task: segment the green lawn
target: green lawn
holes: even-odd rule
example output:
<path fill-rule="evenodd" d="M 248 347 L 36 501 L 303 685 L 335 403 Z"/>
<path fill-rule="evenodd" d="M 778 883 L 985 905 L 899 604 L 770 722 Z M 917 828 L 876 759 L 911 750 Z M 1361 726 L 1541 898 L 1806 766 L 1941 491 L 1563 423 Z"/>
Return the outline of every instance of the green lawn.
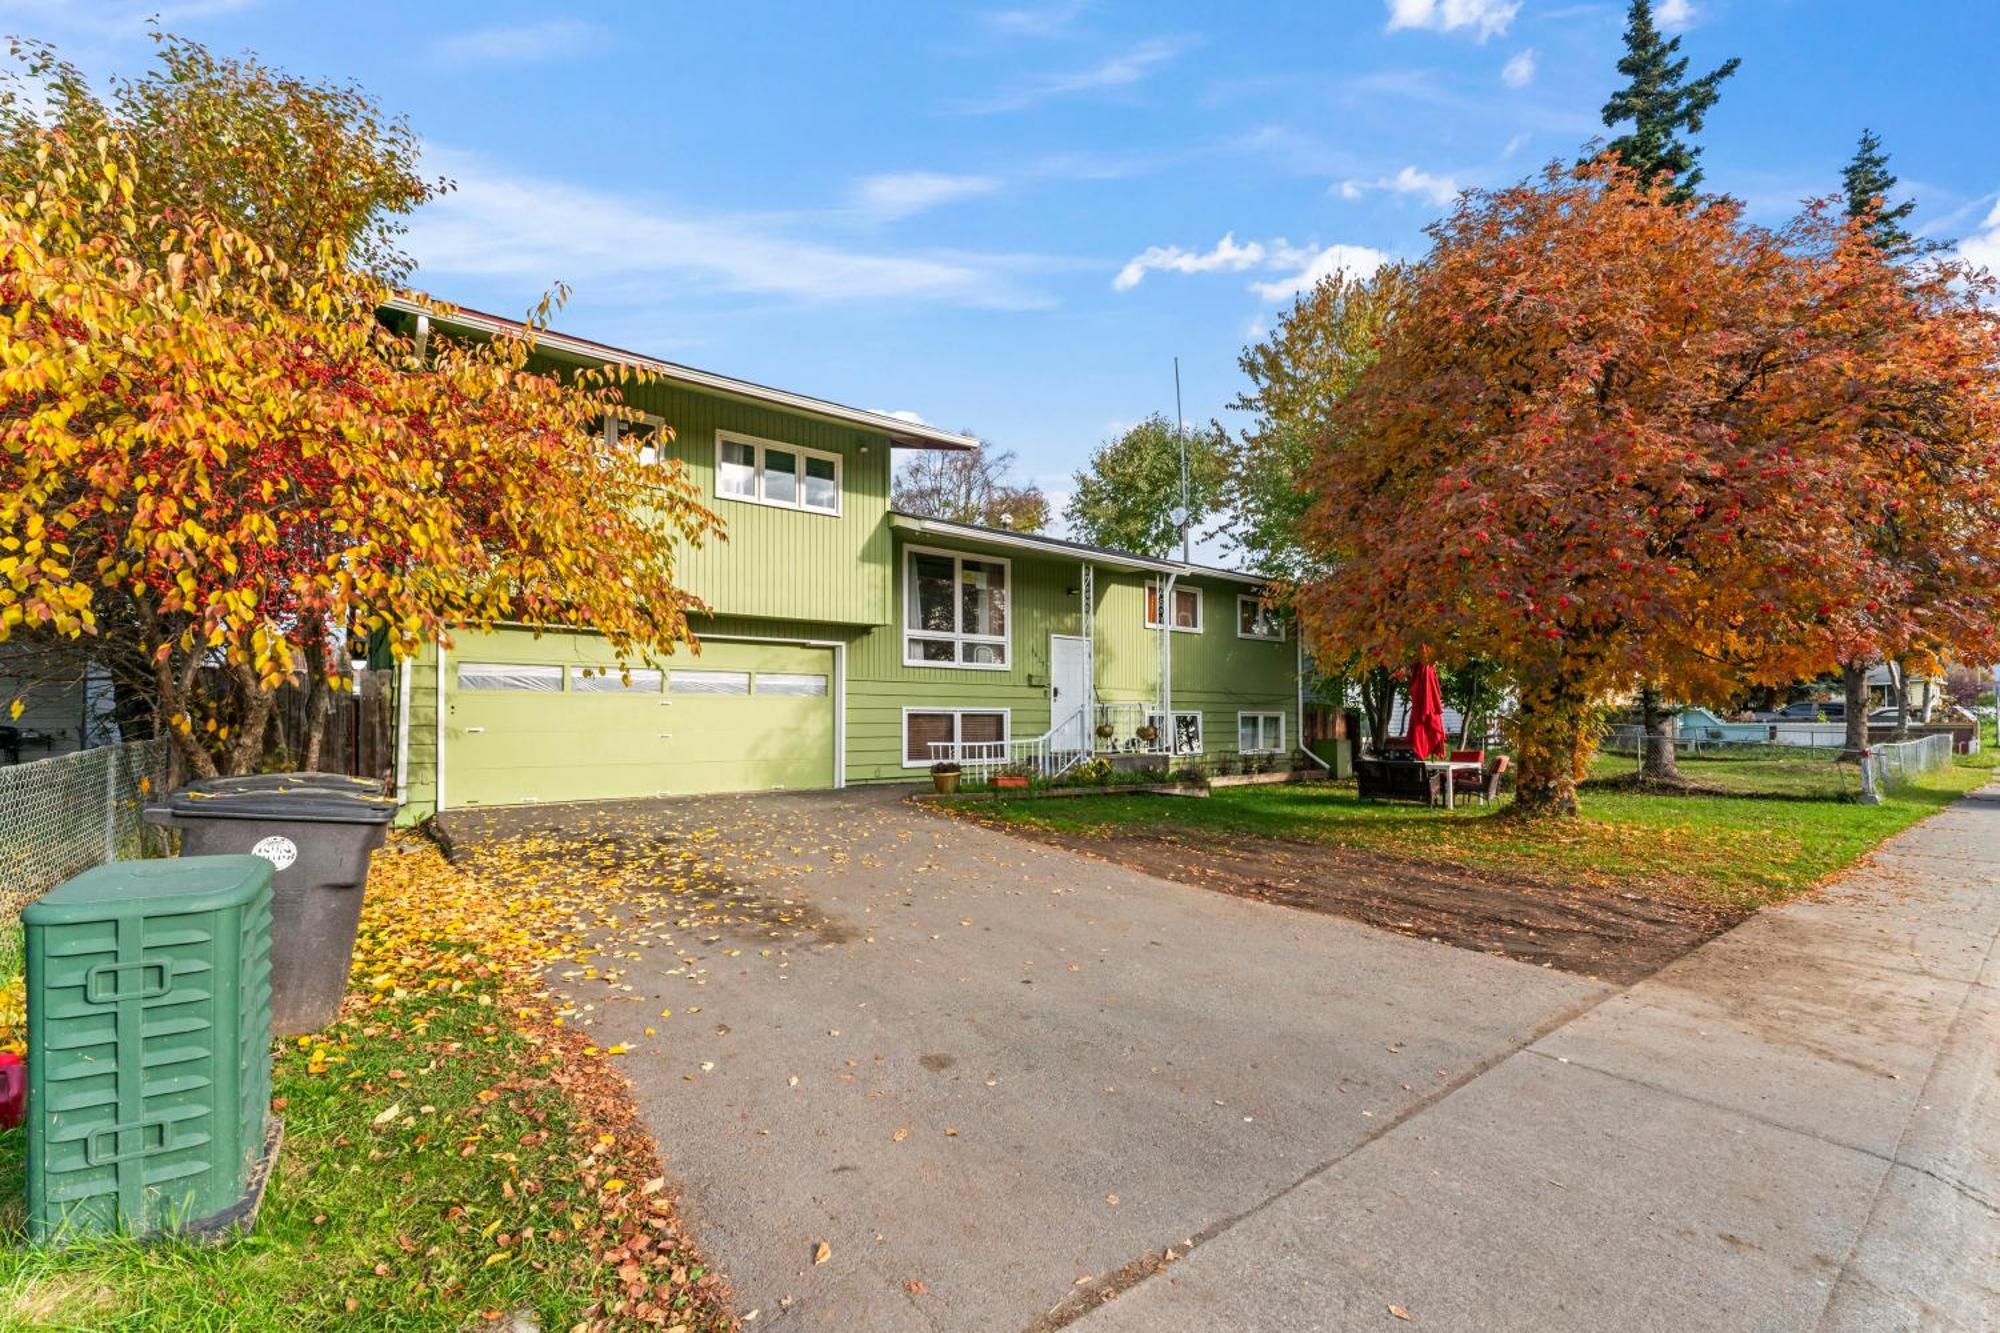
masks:
<path fill-rule="evenodd" d="M 545 897 L 528 902 L 453 869 L 429 849 L 417 854 L 376 853 L 346 1007 L 337 1023 L 308 1039 L 277 1043 L 273 1107 L 285 1122 L 285 1143 L 253 1232 L 208 1249 L 176 1240 L 97 1240 L 57 1249 L 24 1244 L 24 1133 L 0 1133 L 0 1330 L 381 1329 L 459 1333 L 525 1311 L 545 1329 L 681 1326 L 698 1333 L 734 1326 L 721 1287 L 675 1227 L 651 1143 L 632 1120 L 625 1087 L 583 1035 L 560 1027 L 536 992 L 547 960 L 571 954 L 567 908 Z M 0 930 L 0 966 L 19 953 L 18 929 Z"/>
<path fill-rule="evenodd" d="M 1070 834 L 1109 836 L 1128 829 L 1197 838 L 1242 833 L 1378 850 L 1412 858 L 1674 893 L 1733 908 L 1753 908 L 1790 897 L 1856 860 L 1876 844 L 1990 779 L 1995 758 L 1989 752 L 1922 777 L 1875 807 L 1836 799 L 1802 800 L 1797 793 L 1774 797 L 1637 793 L 1592 784 L 1583 791 L 1583 815 L 1575 821 L 1523 822 L 1472 806 L 1448 812 L 1406 804 L 1360 802 L 1350 783 L 1222 788 L 1205 801 L 1135 794 L 964 803 L 961 809 L 977 818 Z M 1608 779 L 1629 770 L 1631 763 L 1607 756 L 1597 771 Z M 1786 763 L 1782 774 L 1801 784 L 1825 781 Z"/>

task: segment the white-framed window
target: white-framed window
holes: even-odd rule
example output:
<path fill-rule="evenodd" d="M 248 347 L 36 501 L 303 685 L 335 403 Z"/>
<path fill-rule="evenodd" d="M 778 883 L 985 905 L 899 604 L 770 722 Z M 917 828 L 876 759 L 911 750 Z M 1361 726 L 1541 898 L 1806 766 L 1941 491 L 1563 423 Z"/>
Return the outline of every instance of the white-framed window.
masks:
<path fill-rule="evenodd" d="M 1283 641 L 1287 635 L 1283 619 L 1256 594 L 1244 594 L 1237 597 L 1237 633 L 1239 638 L 1273 641 Z"/>
<path fill-rule="evenodd" d="M 661 669 L 633 667 L 622 671 L 617 665 L 592 667 L 574 666 L 570 668 L 570 689 L 571 693 L 615 694 L 659 693 L 663 687 L 664 673 Z"/>
<path fill-rule="evenodd" d="M 1011 562 L 1001 557 L 979 556 L 915 547 L 904 548 L 904 665 L 1006 670 L 1011 660 L 1009 627 Z"/>
<path fill-rule="evenodd" d="M 717 431 L 716 491 L 719 497 L 836 516 L 841 512 L 842 461 L 839 455 L 733 433 Z"/>
<path fill-rule="evenodd" d="M 1238 750 L 1242 753 L 1281 753 L 1285 751 L 1285 714 L 1280 711 L 1238 712 Z"/>
<path fill-rule="evenodd" d="M 828 691 L 828 678 L 822 674 L 758 672 L 755 678 L 755 692 L 761 696 L 824 697 Z"/>
<path fill-rule="evenodd" d="M 701 695 L 730 695 L 747 696 L 750 692 L 750 672 L 674 668 L 668 679 L 668 692 L 672 694 Z"/>
<path fill-rule="evenodd" d="M 456 684 L 458 689 L 471 691 L 562 692 L 564 671 L 560 665 L 461 662 L 457 666 Z"/>
<path fill-rule="evenodd" d="M 655 414 L 641 412 L 635 418 L 627 419 L 607 413 L 601 418 L 600 431 L 605 445 L 616 448 L 622 444 L 628 447 L 636 446 L 641 462 L 647 465 L 657 464 L 660 458 L 660 443 L 671 435 L 663 418 Z"/>
<path fill-rule="evenodd" d="M 1172 715 L 1173 723 L 1171 727 L 1166 726 L 1162 715 L 1156 711 L 1149 711 L 1146 716 L 1147 724 L 1153 726 L 1159 734 L 1154 743 L 1155 748 L 1166 748 L 1172 755 L 1203 753 L 1202 714 L 1198 711 L 1176 711 Z"/>
<path fill-rule="evenodd" d="M 1171 629 L 1182 632 L 1202 633 L 1202 598 L 1200 589 L 1178 584 L 1173 588 Z M 1162 584 L 1156 581 L 1146 584 L 1145 624 L 1147 628 L 1161 628 L 1161 600 Z"/>
<path fill-rule="evenodd" d="M 954 748 L 946 753 L 966 758 L 991 759 L 1000 757 L 1010 733 L 1010 711 L 1003 709 L 935 709 L 910 707 L 903 710 L 903 768 L 927 768 L 935 761 L 932 744 L 951 744 Z"/>

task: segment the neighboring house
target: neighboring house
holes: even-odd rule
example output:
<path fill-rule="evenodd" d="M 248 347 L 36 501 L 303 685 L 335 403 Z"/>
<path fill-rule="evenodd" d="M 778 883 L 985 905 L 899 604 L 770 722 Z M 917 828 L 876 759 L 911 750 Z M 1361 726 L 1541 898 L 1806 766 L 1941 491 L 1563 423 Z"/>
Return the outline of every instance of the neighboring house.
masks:
<path fill-rule="evenodd" d="M 1285 623 L 1263 609 L 1257 577 L 1031 535 L 896 513 L 888 507 L 894 450 L 977 448 L 970 437 L 544 333 L 540 353 L 556 363 L 631 362 L 659 375 L 627 400 L 674 431 L 663 452 L 684 462 L 729 536 L 683 557 L 683 584 L 713 610 L 694 622 L 700 645 L 621 678 L 603 641 L 589 632 L 459 634 L 448 652 L 428 651 L 403 673 L 397 736 L 409 810 L 676 794 L 836 787 L 862 782 L 922 780 L 935 757 L 1061 767 L 1100 751 L 1173 757 L 1294 750 L 1299 736 L 1298 648 Z M 449 318 L 453 331 L 512 331 L 508 322 L 463 311 Z M 413 323 L 415 307 L 395 306 L 384 317 Z"/>
<path fill-rule="evenodd" d="M 1943 675 L 1928 676 L 1917 674 L 1908 677 L 1905 687 L 1909 717 L 1914 721 L 1928 721 L 1934 709 L 1945 701 L 1945 679 Z M 1883 663 L 1871 667 L 1866 676 L 1866 684 L 1871 708 L 1892 708 L 1896 706 L 1895 680 L 1890 665 Z"/>

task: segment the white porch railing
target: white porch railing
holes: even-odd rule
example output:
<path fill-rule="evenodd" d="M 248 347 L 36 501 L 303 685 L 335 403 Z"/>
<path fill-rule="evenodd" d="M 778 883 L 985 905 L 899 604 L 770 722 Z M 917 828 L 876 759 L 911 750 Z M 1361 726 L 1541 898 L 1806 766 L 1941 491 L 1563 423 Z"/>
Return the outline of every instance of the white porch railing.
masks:
<path fill-rule="evenodd" d="M 1085 708 L 1079 707 L 1044 734 L 1029 738 L 981 742 L 943 741 L 928 744 L 933 762 L 954 762 L 975 779 L 985 779 L 1004 769 L 1023 771 L 1043 780 L 1054 779 L 1091 755 L 1090 734 Z"/>

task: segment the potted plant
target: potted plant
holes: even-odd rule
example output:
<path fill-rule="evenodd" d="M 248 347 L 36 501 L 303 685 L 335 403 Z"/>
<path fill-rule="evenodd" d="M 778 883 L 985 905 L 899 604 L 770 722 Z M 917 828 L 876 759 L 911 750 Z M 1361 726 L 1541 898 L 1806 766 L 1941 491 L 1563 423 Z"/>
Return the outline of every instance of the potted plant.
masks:
<path fill-rule="evenodd" d="M 930 771 L 936 791 L 941 794 L 954 794 L 958 791 L 961 778 L 961 767 L 958 763 L 950 761 L 940 761 L 932 765 Z"/>
<path fill-rule="evenodd" d="M 997 772 L 992 781 L 995 788 L 1001 790 L 1026 790 L 1030 785 L 1033 771 L 1025 765 L 1010 765 Z"/>
<path fill-rule="evenodd" d="M 1095 734 L 1099 740 L 1108 741 L 1115 735 L 1115 727 L 1109 722 L 1100 722 L 1095 729 Z"/>
<path fill-rule="evenodd" d="M 1135 734 L 1139 740 L 1150 746 L 1157 741 L 1159 733 L 1157 728 L 1148 722 L 1136 729 Z"/>

